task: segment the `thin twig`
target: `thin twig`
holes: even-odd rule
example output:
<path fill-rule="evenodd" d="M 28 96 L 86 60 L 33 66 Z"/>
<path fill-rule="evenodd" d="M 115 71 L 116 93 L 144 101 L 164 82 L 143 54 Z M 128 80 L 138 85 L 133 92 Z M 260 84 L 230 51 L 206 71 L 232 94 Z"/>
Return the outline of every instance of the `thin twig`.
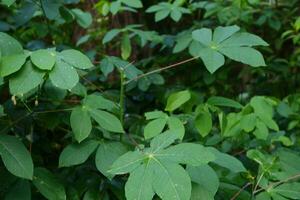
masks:
<path fill-rule="evenodd" d="M 234 195 L 230 200 L 235 200 L 241 193 L 243 191 L 249 186 L 253 183 L 248 182 L 247 184 L 246 184 L 236 193 Z"/>
<path fill-rule="evenodd" d="M 190 62 L 199 58 L 199 56 L 197 57 L 193 57 L 189 59 L 185 60 L 182 61 L 174 64 L 168 65 L 168 66 L 157 69 L 144 74 L 142 74 L 138 76 L 135 78 L 129 80 L 125 82 L 125 85 L 128 84 L 133 81 L 136 81 L 142 78 L 152 74 L 166 70 L 180 65 Z"/>
<path fill-rule="evenodd" d="M 294 175 L 285 179 L 281 181 L 276 182 L 269 185 L 266 189 L 262 188 L 259 189 L 253 192 L 255 194 L 256 194 L 264 190 L 268 190 L 275 187 L 279 185 L 290 181 L 296 179 L 300 178 L 300 174 L 295 174 L 297 175 Z"/>

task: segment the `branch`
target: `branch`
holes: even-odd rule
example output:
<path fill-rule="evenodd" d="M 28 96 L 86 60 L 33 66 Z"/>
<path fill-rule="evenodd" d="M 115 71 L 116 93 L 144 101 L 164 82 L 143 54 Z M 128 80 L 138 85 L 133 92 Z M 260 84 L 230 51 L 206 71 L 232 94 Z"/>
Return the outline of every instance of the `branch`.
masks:
<path fill-rule="evenodd" d="M 159 72 L 175 67 L 189 62 L 195 60 L 199 58 L 199 56 L 195 57 L 193 57 L 189 59 L 185 60 L 182 61 L 174 64 L 168 65 L 168 66 L 157 69 L 144 74 L 142 74 L 138 76 L 137 77 L 132 79 L 125 82 L 125 85 L 128 84 L 133 81 L 136 81 L 142 78 L 155 73 Z"/>

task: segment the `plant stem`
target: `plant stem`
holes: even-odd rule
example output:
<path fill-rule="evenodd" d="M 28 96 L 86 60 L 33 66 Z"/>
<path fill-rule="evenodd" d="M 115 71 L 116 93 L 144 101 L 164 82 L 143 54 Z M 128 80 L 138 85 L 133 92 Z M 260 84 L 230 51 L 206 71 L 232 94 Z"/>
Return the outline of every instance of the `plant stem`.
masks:
<path fill-rule="evenodd" d="M 120 108 L 120 121 L 123 127 L 124 127 L 124 108 L 125 104 L 124 106 L 125 94 L 125 77 L 124 70 L 122 69 L 120 69 L 120 100 L 119 104 Z M 122 133 L 120 136 L 120 141 L 122 141 L 123 135 Z"/>
<path fill-rule="evenodd" d="M 151 74 L 157 73 L 171 68 L 184 64 L 190 62 L 199 58 L 199 56 L 195 57 L 193 57 L 186 60 L 181 61 L 177 63 L 169 65 L 168 66 L 157 69 L 144 74 L 142 74 L 138 76 L 135 78 L 131 79 L 124 83 L 127 84 L 128 84 L 133 81 L 136 81 Z"/>

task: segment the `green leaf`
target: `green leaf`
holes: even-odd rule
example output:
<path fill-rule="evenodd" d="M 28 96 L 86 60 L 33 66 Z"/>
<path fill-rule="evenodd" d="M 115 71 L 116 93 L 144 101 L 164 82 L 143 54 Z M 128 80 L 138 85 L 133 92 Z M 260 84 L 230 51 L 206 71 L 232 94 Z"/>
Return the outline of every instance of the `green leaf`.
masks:
<path fill-rule="evenodd" d="M 166 200 L 188 200 L 190 199 L 191 191 L 191 181 L 189 176 L 185 170 L 179 165 L 171 163 L 165 163 L 160 161 L 156 159 L 154 159 L 155 162 L 153 168 L 154 166 L 153 184 L 153 188 L 160 198 Z"/>
<path fill-rule="evenodd" d="M 171 161 L 176 163 L 187 164 L 193 166 L 197 166 L 201 165 L 206 164 L 211 161 L 215 160 L 215 157 L 213 153 L 201 145 L 199 144 L 186 143 L 183 143 L 173 146 L 161 151 L 160 150 L 158 155 L 156 155 L 156 158 L 160 158 L 158 159 L 163 160 Z"/>
<path fill-rule="evenodd" d="M 153 197 L 155 193 L 152 187 L 153 173 L 153 169 L 151 170 L 153 163 L 152 161 L 148 161 L 146 165 L 142 165 L 132 172 L 129 177 L 128 180 L 125 185 L 125 189 L 126 199 L 129 200 L 152 200 Z"/>
<path fill-rule="evenodd" d="M 120 29 L 113 29 L 109 31 L 105 34 L 105 35 L 102 41 L 103 45 L 104 44 L 109 42 L 118 35 L 121 31 Z"/>
<path fill-rule="evenodd" d="M 184 91 L 177 92 L 172 94 L 168 97 L 167 104 L 165 110 L 171 112 L 175 110 L 181 106 L 189 100 L 190 100 L 191 96 L 191 94 L 188 90 L 184 90 Z"/>
<path fill-rule="evenodd" d="M 31 180 L 33 176 L 33 162 L 30 154 L 23 144 L 19 141 L 16 137 L 3 134 L 0 134 L 0 154 L 3 162 L 8 171 L 12 173 L 14 175 L 22 178 L 29 179 Z"/>
<path fill-rule="evenodd" d="M 172 132 L 176 135 L 177 135 L 179 139 L 183 139 L 185 133 L 185 129 L 183 124 L 180 119 L 179 119 L 176 117 L 169 117 L 168 122 L 167 120 L 168 126 L 169 128 L 171 132 Z"/>
<path fill-rule="evenodd" d="M 97 169 L 104 175 L 108 178 L 111 179 L 112 179 L 114 175 L 108 172 L 108 171 L 112 165 L 120 156 L 124 155 L 127 151 L 127 149 L 125 145 L 121 143 L 117 142 L 110 142 L 106 143 L 101 143 L 97 151 L 95 160 Z"/>
<path fill-rule="evenodd" d="M 253 131 L 254 127 L 255 129 L 256 124 L 256 120 L 257 118 L 255 114 L 253 113 L 249 113 L 251 114 L 248 114 L 242 117 L 241 120 L 240 125 L 241 123 L 241 127 L 244 131 L 249 132 Z"/>
<path fill-rule="evenodd" d="M 239 160 L 232 156 L 221 152 L 216 149 L 212 147 L 208 147 L 209 150 L 214 154 L 216 159 L 211 162 L 213 162 L 220 166 L 224 167 L 230 170 L 235 173 L 244 172 L 246 171 L 245 167 L 243 165 Z"/>
<path fill-rule="evenodd" d="M 81 27 L 86 28 L 87 28 L 91 25 L 93 21 L 91 13 L 82 11 L 82 10 L 76 8 L 71 10 L 72 12 L 75 16 L 77 22 Z"/>
<path fill-rule="evenodd" d="M 208 112 L 200 112 L 197 116 L 194 123 L 195 123 L 195 126 L 202 137 L 203 137 L 207 136 L 210 132 L 212 128 L 212 118 L 210 113 Z"/>
<path fill-rule="evenodd" d="M 74 143 L 69 145 L 65 148 L 64 149 L 60 155 L 59 160 L 59 167 L 69 167 L 74 165 L 78 165 L 84 163 L 88 158 L 95 150 L 98 146 L 100 144 L 96 141 L 92 140 L 88 141 L 86 141 L 79 144 Z M 80 122 L 83 123 L 85 122 Z"/>
<path fill-rule="evenodd" d="M 122 0 L 122 3 L 126 4 L 128 6 L 135 8 L 142 8 L 143 6 L 142 2 L 139 0 L 128 0 L 130 1 L 126 0 Z"/>
<path fill-rule="evenodd" d="M 34 68 L 31 63 L 31 62 L 28 61 L 23 68 L 14 75 L 14 76 L 9 79 L 9 84 L 10 92 L 14 95 L 21 95 L 21 96 L 32 90 L 42 83 L 43 82 L 43 78 L 45 73 L 39 70 Z"/>
<path fill-rule="evenodd" d="M 269 191 L 272 193 L 276 193 L 288 198 L 293 199 L 299 199 L 300 197 L 300 183 L 296 183 L 297 182 L 293 183 L 285 183 L 274 188 Z"/>
<path fill-rule="evenodd" d="M 124 60 L 128 59 L 130 57 L 131 53 L 131 44 L 130 39 L 128 34 L 124 34 L 123 39 L 122 37 L 121 48 L 121 55 Z"/>
<path fill-rule="evenodd" d="M 225 61 L 225 59 L 223 55 L 216 51 L 210 48 L 204 48 L 200 50 L 199 50 L 198 54 L 201 58 L 208 71 L 212 74 L 213 73 L 223 65 L 224 65 Z"/>
<path fill-rule="evenodd" d="M 146 157 L 142 152 L 136 151 L 130 151 L 120 157 L 112 164 L 111 168 L 106 172 L 113 174 L 125 174 L 131 172 L 137 168 L 146 158 Z"/>
<path fill-rule="evenodd" d="M 167 118 L 168 116 L 167 114 L 161 111 L 154 111 L 150 112 L 146 112 L 145 115 L 146 119 L 148 120 L 160 118 Z"/>
<path fill-rule="evenodd" d="M 217 43 L 219 43 L 225 40 L 231 36 L 235 33 L 239 31 L 241 29 L 238 26 L 234 25 L 232 26 L 222 27 L 220 26 L 215 29 L 213 35 L 213 41 Z"/>
<path fill-rule="evenodd" d="M 93 65 L 90 60 L 87 56 L 83 54 L 79 51 L 71 49 L 67 50 L 65 50 L 60 53 L 59 55 L 62 60 L 68 64 L 71 65 L 76 68 L 81 69 L 88 69 L 92 67 L 93 67 Z"/>
<path fill-rule="evenodd" d="M 83 104 L 89 108 L 98 109 L 102 109 L 110 111 L 116 110 L 118 109 L 116 103 L 114 103 L 114 102 L 104 98 L 104 97 L 96 93 L 89 95 L 84 98 L 83 103 Z"/>
<path fill-rule="evenodd" d="M 167 118 L 160 118 L 156 119 L 150 122 L 145 126 L 144 131 L 144 135 L 145 139 L 148 139 L 154 137 L 162 132 L 167 122 Z"/>
<path fill-rule="evenodd" d="M 75 139 L 79 142 L 83 141 L 85 139 L 89 136 L 92 129 L 92 125 L 89 113 L 88 112 L 85 108 L 81 107 L 77 107 L 73 109 L 70 117 L 70 121 L 71 127 L 74 133 Z"/>
<path fill-rule="evenodd" d="M 12 37 L 5 33 L 1 32 L 0 33 L 0 49 L 2 57 L 17 54 L 23 54 L 23 49 L 20 43 Z"/>
<path fill-rule="evenodd" d="M 55 52 L 50 51 L 45 49 L 41 49 L 41 50 L 34 51 L 31 55 L 31 60 L 35 66 L 36 66 L 42 70 L 51 70 L 55 64 L 56 58 Z"/>
<path fill-rule="evenodd" d="M 197 41 L 206 46 L 210 45 L 212 40 L 212 33 L 211 29 L 205 28 L 201 28 L 203 29 L 196 30 L 192 32 L 192 38 Z"/>
<path fill-rule="evenodd" d="M 191 178 L 192 182 L 196 183 L 202 187 L 202 190 L 204 190 L 208 192 L 212 197 L 217 193 L 219 186 L 219 179 L 216 173 L 209 165 L 191 166 L 188 165 L 186 169 Z"/>
<path fill-rule="evenodd" d="M 16 0 L 1 0 L 1 2 L 0 3 L 5 5 L 9 7 L 10 6 L 15 3 Z"/>
<path fill-rule="evenodd" d="M 170 13 L 170 11 L 168 10 L 161 10 L 155 13 L 155 22 L 157 22 L 161 21 L 161 20 L 166 18 Z"/>
<path fill-rule="evenodd" d="M 268 136 L 269 132 L 267 126 L 260 120 L 256 120 L 256 128 L 254 132 L 253 133 L 256 137 L 256 138 L 264 140 L 266 140 Z"/>
<path fill-rule="evenodd" d="M 55 86 L 62 89 L 68 89 L 70 90 L 78 83 L 79 79 L 76 69 L 75 69 L 70 65 L 61 60 L 57 60 L 55 65 L 52 71 L 49 73 L 49 77 L 54 86 Z"/>
<path fill-rule="evenodd" d="M 233 60 L 247 64 L 254 67 L 266 66 L 264 59 L 261 53 L 258 51 L 252 48 L 248 47 L 223 47 L 225 48 L 220 48 L 220 52 L 221 52 L 225 55 Z"/>
<path fill-rule="evenodd" d="M 7 200 L 21 200 L 19 199 L 26 200 L 31 200 L 31 190 L 29 182 L 24 180 L 20 179 L 12 186 L 6 194 L 4 199 Z"/>
<path fill-rule="evenodd" d="M 207 103 L 211 105 L 218 106 L 230 107 L 239 109 L 243 108 L 243 105 L 242 105 L 238 102 L 231 99 L 229 99 L 224 97 L 216 96 L 212 96 L 214 97 L 210 97 L 207 101 Z"/>
<path fill-rule="evenodd" d="M 14 55 L 6 56 L 1 59 L 0 60 L 0 76 L 4 77 L 16 72 L 19 71 L 26 61 L 27 56 L 23 54 L 16 54 Z"/>
<path fill-rule="evenodd" d="M 34 176 L 33 183 L 38 190 L 43 196 L 49 200 L 66 200 L 66 195 L 64 186 L 61 183 L 51 172 L 43 168 L 35 168 L 34 172 Z"/>
<path fill-rule="evenodd" d="M 44 12 L 46 17 L 51 20 L 53 20 L 59 17 L 59 7 L 62 5 L 60 1 L 58 0 L 50 0 L 52 1 L 46 0 L 41 0 L 41 4 L 43 11 Z"/>
<path fill-rule="evenodd" d="M 253 108 L 256 115 L 257 114 L 259 118 L 264 118 L 264 116 L 272 118 L 273 114 L 273 108 L 267 101 L 265 97 L 260 96 L 256 96 L 251 99 L 250 104 Z"/>
<path fill-rule="evenodd" d="M 255 35 L 248 33 L 236 33 L 229 38 L 223 42 L 221 43 L 222 47 L 231 47 L 248 46 L 268 46 L 268 43 L 267 43 L 259 37 Z"/>
<path fill-rule="evenodd" d="M 182 15 L 182 13 L 177 9 L 173 9 L 170 14 L 171 18 L 176 22 L 177 22 L 181 19 Z"/>
<path fill-rule="evenodd" d="M 115 116 L 114 115 L 104 111 L 92 109 L 93 110 L 89 110 L 89 112 L 93 119 L 104 129 L 108 131 L 119 133 L 124 133 L 124 131 L 121 123 L 119 119 Z"/>

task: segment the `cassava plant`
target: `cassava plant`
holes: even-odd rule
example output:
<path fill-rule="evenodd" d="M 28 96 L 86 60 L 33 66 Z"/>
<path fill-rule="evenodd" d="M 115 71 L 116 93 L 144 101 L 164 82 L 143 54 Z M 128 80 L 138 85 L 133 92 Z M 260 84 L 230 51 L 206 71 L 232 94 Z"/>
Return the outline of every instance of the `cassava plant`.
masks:
<path fill-rule="evenodd" d="M 199 0 L 144 1 L 140 0 L 89 1 L 83 0 L 0 0 L 0 186 L 0 199 L 9 200 L 101 200 L 150 200 L 154 199 L 171 200 L 279 200 L 300 199 L 300 155 L 299 150 L 300 104 L 298 67 L 300 59 L 298 41 L 300 0 L 276 0 L 272 1 L 256 0 L 205 1 Z"/>

